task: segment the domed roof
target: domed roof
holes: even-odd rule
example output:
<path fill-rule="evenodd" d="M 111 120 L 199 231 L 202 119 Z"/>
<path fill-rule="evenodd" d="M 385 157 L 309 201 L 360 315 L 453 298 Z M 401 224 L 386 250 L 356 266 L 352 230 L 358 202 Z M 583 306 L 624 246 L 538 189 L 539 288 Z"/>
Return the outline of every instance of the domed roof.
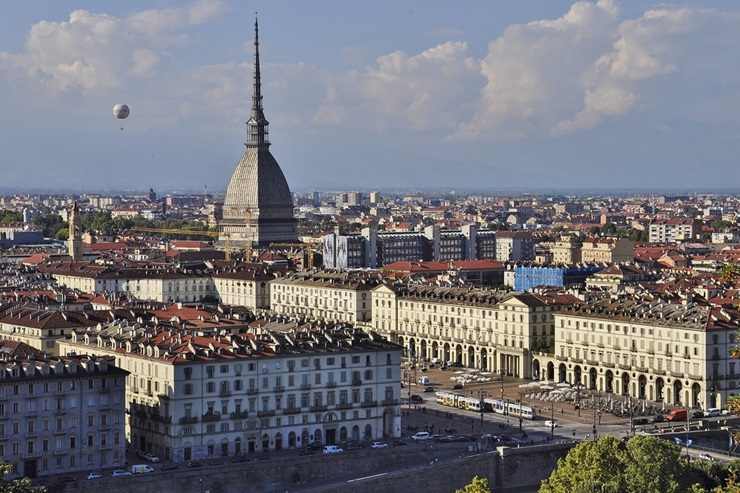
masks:
<path fill-rule="evenodd" d="M 228 209 L 246 209 L 255 208 L 260 209 L 279 208 L 292 208 L 292 196 L 286 179 L 277 162 L 267 147 L 247 147 L 238 163 L 229 183 L 224 202 L 224 213 Z"/>

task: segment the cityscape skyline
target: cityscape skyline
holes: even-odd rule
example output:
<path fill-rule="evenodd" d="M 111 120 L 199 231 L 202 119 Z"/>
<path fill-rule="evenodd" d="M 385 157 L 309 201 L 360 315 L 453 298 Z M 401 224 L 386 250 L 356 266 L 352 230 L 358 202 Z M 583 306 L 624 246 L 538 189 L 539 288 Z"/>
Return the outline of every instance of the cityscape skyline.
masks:
<path fill-rule="evenodd" d="M 736 163 L 738 134 L 736 83 L 739 73 L 728 60 L 727 48 L 736 45 L 740 13 L 727 1 L 704 2 L 687 7 L 665 6 L 656 2 L 535 2 L 501 7 L 494 17 L 482 3 L 472 4 L 465 13 L 435 3 L 422 11 L 406 5 L 394 10 L 387 6 L 360 12 L 335 3 L 312 9 L 203 0 L 189 3 L 160 1 L 136 10 L 105 2 L 63 2 L 11 7 L 0 43 L 3 114 L 0 118 L 6 190 L 83 190 L 154 189 L 222 192 L 244 140 L 251 70 L 248 28 L 242 21 L 258 9 L 265 27 L 264 56 L 265 92 L 278 159 L 293 190 L 394 189 L 479 191 L 564 190 L 687 190 L 729 190 L 740 175 Z M 133 110 L 122 131 L 110 115 L 111 105 L 126 102 Z M 348 35 L 348 20 L 354 20 L 359 34 Z M 368 35 L 380 26 L 381 37 Z M 177 79 L 177 91 L 166 92 Z"/>

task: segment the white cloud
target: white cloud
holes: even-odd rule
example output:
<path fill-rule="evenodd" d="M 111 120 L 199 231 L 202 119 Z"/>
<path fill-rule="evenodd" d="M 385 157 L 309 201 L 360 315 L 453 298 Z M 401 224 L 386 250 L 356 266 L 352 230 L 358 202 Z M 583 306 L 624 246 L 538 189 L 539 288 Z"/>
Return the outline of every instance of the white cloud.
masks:
<path fill-rule="evenodd" d="M 481 66 L 487 82 L 482 92 L 480 109 L 472 120 L 463 126 L 458 136 L 482 138 L 494 135 L 521 137 L 533 134 L 561 134 L 594 127 L 607 118 L 618 117 L 638 108 L 642 94 L 651 82 L 665 79 L 668 86 L 660 96 L 664 98 L 683 90 L 682 77 L 708 77 L 708 71 L 721 78 L 738 70 L 727 63 L 727 53 L 712 46 L 722 39 L 725 45 L 738 42 L 737 33 L 740 26 L 737 14 L 704 9 L 667 7 L 649 10 L 635 19 L 620 19 L 615 2 L 602 0 L 595 3 L 584 1 L 575 2 L 566 14 L 557 19 L 536 21 L 508 27 L 502 35 L 491 43 Z"/>
<path fill-rule="evenodd" d="M 362 122 L 379 127 L 409 127 L 420 130 L 435 129 L 452 130 L 472 112 L 476 90 L 480 83 L 478 63 L 470 54 L 468 44 L 461 42 L 447 42 L 411 56 L 401 52 L 395 52 L 377 58 L 376 63 L 368 68 L 333 77 L 325 98 L 316 115 L 316 122 L 330 124 L 357 124 Z"/>
<path fill-rule="evenodd" d="M 223 12 L 223 3 L 219 0 L 201 0 L 188 6 L 173 9 L 147 10 L 123 18 L 81 10 L 71 12 L 67 21 L 42 21 L 32 25 L 23 51 L 19 53 L 0 53 L 0 59 L 4 62 L 0 67 L 4 75 L 18 77 L 21 72 L 34 83 L 55 91 L 79 90 L 86 91 L 115 88 L 119 86 L 129 77 L 151 77 L 160 61 L 161 55 L 156 52 L 178 40 L 177 33 L 189 26 L 205 22 Z"/>

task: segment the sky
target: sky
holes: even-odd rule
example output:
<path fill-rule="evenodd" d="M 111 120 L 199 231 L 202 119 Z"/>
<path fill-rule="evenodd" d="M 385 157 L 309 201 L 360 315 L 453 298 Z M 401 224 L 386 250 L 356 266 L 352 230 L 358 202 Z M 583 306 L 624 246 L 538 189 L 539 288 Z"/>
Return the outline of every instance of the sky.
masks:
<path fill-rule="evenodd" d="M 652 1 L 468 0 L 464 2 L 381 0 L 371 2 L 321 1 L 175 0 L 31 0 L 6 4 L 0 19 L 0 189 L 99 191 L 110 190 L 223 191 L 243 149 L 250 102 L 254 13 L 259 11 L 264 104 L 275 155 L 294 191 L 350 189 L 539 190 L 677 189 L 684 190 L 740 190 L 740 4 L 733 0 Z M 116 102 L 129 104 L 132 115 L 121 123 L 110 111 Z"/>

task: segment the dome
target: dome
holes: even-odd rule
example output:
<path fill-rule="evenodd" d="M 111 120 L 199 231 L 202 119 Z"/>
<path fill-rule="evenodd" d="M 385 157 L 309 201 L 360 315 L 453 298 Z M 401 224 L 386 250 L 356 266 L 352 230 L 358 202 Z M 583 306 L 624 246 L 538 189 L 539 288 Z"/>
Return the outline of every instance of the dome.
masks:
<path fill-rule="evenodd" d="M 224 217 L 231 216 L 230 211 L 240 216 L 251 210 L 262 210 L 276 208 L 287 208 L 292 213 L 292 196 L 286 179 L 276 160 L 267 148 L 247 147 L 238 163 L 229 183 L 224 202 Z"/>

